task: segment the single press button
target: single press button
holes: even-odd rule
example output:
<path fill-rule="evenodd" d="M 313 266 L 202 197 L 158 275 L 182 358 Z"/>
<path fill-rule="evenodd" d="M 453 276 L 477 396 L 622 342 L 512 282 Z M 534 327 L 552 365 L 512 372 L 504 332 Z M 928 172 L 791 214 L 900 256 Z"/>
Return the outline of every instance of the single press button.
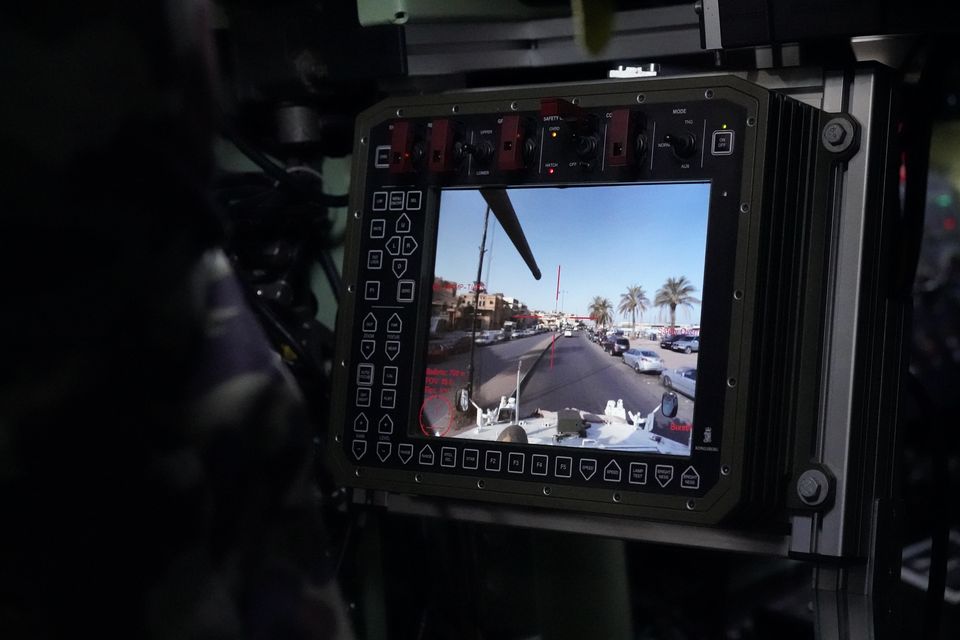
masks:
<path fill-rule="evenodd" d="M 479 453 L 477 449 L 464 449 L 462 457 L 462 468 L 468 470 L 474 470 L 478 469 L 479 459 Z"/>
<path fill-rule="evenodd" d="M 715 156 L 732 155 L 734 148 L 734 131 L 728 130 L 719 130 L 713 132 L 711 150 L 711 154 Z"/>
<path fill-rule="evenodd" d="M 531 458 L 531 473 L 534 475 L 546 476 L 548 474 L 549 464 L 549 457 L 544 454 L 534 454 Z"/>
<path fill-rule="evenodd" d="M 456 466 L 457 450 L 453 447 L 441 447 L 441 460 L 440 465 L 443 467 L 452 468 Z"/>
<path fill-rule="evenodd" d="M 406 208 L 410 211 L 415 211 L 421 208 L 422 191 L 409 191 L 406 195 Z"/>

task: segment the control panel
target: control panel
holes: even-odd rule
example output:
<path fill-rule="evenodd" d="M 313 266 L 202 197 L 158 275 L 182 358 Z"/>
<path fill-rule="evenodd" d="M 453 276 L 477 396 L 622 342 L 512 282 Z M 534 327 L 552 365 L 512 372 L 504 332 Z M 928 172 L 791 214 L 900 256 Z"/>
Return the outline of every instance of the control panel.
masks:
<path fill-rule="evenodd" d="M 746 314 L 734 292 L 746 289 L 750 225 L 743 213 L 760 202 L 754 172 L 763 152 L 767 92 L 733 77 L 716 77 L 474 92 L 388 101 L 366 112 L 358 121 L 345 272 L 347 295 L 339 314 L 331 454 L 337 474 L 348 484 L 397 491 L 706 522 L 719 521 L 739 502 L 744 425 L 737 409 L 743 402 L 744 359 L 750 344 L 743 331 Z M 573 347 L 596 363 L 602 346 L 593 344 L 600 329 L 613 326 L 612 318 L 562 315 L 489 288 L 482 279 L 486 251 L 523 253 L 521 237 L 533 259 L 557 248 L 585 264 L 608 250 L 592 243 L 591 218 L 601 221 L 605 201 L 615 201 L 628 212 L 635 202 L 638 230 L 651 215 L 664 230 L 675 217 L 675 233 L 637 238 L 636 253 L 618 257 L 622 269 L 660 273 L 643 255 L 660 255 L 659 244 L 698 255 L 696 302 L 704 345 L 686 359 L 697 387 L 686 392 L 662 370 L 642 378 L 639 367 L 623 385 L 642 385 L 677 396 L 686 420 L 658 413 L 660 396 L 647 389 L 648 405 L 616 398 L 623 373 L 597 391 L 594 406 L 549 405 L 531 386 L 530 373 L 551 366 L 539 379 L 559 379 L 558 349 L 571 363 Z M 493 191 L 508 194 L 506 199 L 577 196 L 588 208 L 555 211 L 548 241 L 530 235 L 552 214 L 548 207 L 501 212 Z M 449 203 L 480 194 L 486 199 L 488 220 L 474 237 L 466 226 L 483 222 L 483 212 L 467 215 Z M 476 245 L 481 244 L 480 273 L 449 283 L 440 267 L 463 253 L 462 263 L 477 271 Z M 695 196 L 703 200 L 699 235 L 689 241 L 685 220 Z M 523 274 L 557 278 L 555 307 L 560 307 L 560 267 L 550 262 Z M 572 389 L 593 383 L 572 365 L 562 382 Z M 488 250 L 492 216 L 509 238 Z M 503 436 L 510 424 L 526 430 L 519 443 Z M 646 214 L 644 209 L 673 196 L 677 203 Z M 617 352 L 605 362 L 621 368 L 628 358 Z M 501 367 L 493 374 L 479 370 L 490 361 Z M 633 333 L 634 344 L 650 338 Z M 577 332 L 571 342 L 564 325 Z M 537 424 L 551 432 L 542 438 Z"/>

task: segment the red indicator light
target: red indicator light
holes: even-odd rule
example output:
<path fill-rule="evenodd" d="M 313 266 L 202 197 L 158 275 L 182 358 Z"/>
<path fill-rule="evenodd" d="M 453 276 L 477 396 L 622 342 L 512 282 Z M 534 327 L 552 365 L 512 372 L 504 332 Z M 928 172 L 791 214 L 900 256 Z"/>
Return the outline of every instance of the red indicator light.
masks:
<path fill-rule="evenodd" d="M 553 167 L 549 167 L 551 168 L 548 168 L 548 174 L 554 174 L 555 170 Z"/>
<path fill-rule="evenodd" d="M 950 216 L 943 219 L 943 230 L 950 232 L 955 231 L 957 227 L 957 221 L 955 217 Z"/>

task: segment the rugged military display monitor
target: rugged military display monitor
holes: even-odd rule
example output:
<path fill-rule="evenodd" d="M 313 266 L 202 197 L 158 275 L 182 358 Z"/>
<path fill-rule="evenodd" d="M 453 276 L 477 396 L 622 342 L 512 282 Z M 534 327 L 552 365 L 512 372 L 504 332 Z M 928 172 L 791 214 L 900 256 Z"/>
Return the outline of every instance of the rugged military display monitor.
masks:
<path fill-rule="evenodd" d="M 846 396 L 825 392 L 844 373 L 829 346 L 876 296 L 857 298 L 852 314 L 842 294 L 849 262 L 837 241 L 854 218 L 837 216 L 843 168 L 860 150 L 859 122 L 844 114 L 830 114 L 734 76 L 688 78 L 521 88 L 387 100 L 358 119 L 344 273 L 346 296 L 341 301 L 329 447 L 330 467 L 342 484 L 390 493 L 699 524 L 756 520 L 783 531 L 787 509 L 815 511 L 831 505 L 838 479 L 817 460 L 825 414 Z M 813 473 L 824 490 L 811 499 L 791 489 Z"/>

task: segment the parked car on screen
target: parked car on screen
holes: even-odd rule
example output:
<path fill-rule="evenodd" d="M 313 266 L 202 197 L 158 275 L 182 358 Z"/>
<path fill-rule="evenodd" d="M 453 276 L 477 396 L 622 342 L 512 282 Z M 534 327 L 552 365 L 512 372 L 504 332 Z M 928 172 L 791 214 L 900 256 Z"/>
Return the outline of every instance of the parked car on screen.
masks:
<path fill-rule="evenodd" d="M 699 352 L 699 341 L 698 337 L 690 336 L 685 338 L 677 340 L 672 343 L 670 348 L 676 351 L 687 353 Z"/>
<path fill-rule="evenodd" d="M 668 389 L 673 389 L 691 398 L 695 397 L 697 370 L 691 367 L 683 367 L 674 369 L 668 369 L 661 374 L 661 383 Z"/>
<path fill-rule="evenodd" d="M 564 337 L 573 337 L 573 331 L 570 329 L 566 329 L 564 332 Z"/>
<path fill-rule="evenodd" d="M 630 348 L 630 343 L 627 338 L 615 336 L 609 336 L 602 344 L 603 349 L 613 356 L 621 355 Z"/>
<path fill-rule="evenodd" d="M 485 331 L 476 335 L 474 343 L 479 346 L 488 346 L 503 340 L 499 331 Z"/>
<path fill-rule="evenodd" d="M 662 371 L 664 367 L 664 362 L 657 353 L 648 349 L 643 349 L 631 348 L 624 352 L 622 356 L 625 363 L 639 373 L 652 371 L 658 373 Z"/>
<path fill-rule="evenodd" d="M 673 335 L 667 335 L 660 339 L 660 346 L 663 348 L 671 348 L 673 343 L 678 340 L 684 339 L 690 336 L 683 334 L 675 334 Z"/>

